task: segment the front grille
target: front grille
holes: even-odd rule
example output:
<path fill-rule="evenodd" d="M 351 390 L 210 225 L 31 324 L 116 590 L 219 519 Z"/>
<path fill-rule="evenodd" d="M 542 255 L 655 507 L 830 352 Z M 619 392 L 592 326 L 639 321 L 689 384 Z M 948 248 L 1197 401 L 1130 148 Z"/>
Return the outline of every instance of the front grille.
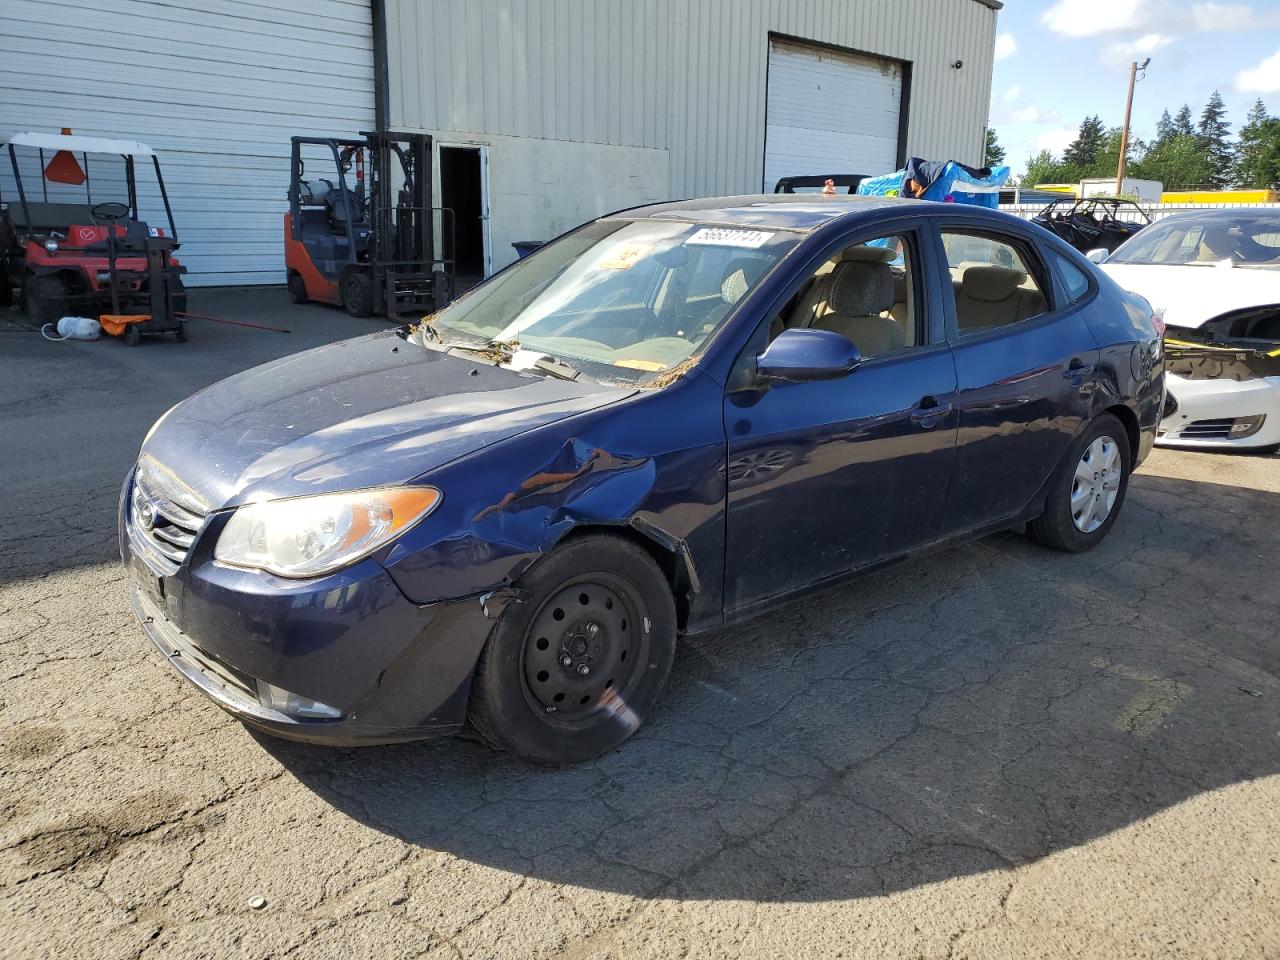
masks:
<path fill-rule="evenodd" d="M 1224 440 L 1229 438 L 1231 428 L 1237 421 L 1233 418 L 1220 418 L 1194 421 L 1185 425 L 1178 434 L 1182 437 L 1187 438 Z"/>
<path fill-rule="evenodd" d="M 130 502 L 130 527 L 155 561 L 169 573 L 175 572 L 185 559 L 204 520 L 204 515 L 194 497 L 181 489 L 179 483 L 165 470 L 152 462 L 141 461 L 136 472 Z"/>

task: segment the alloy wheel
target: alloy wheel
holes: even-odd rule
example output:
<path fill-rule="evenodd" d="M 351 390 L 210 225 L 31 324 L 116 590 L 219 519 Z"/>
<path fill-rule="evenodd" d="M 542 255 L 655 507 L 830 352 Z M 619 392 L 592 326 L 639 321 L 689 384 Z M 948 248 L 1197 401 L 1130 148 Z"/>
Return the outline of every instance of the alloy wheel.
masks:
<path fill-rule="evenodd" d="M 1113 438 L 1103 435 L 1094 439 L 1086 449 L 1075 470 L 1070 497 L 1070 508 L 1073 521 L 1078 530 L 1087 534 L 1095 532 L 1104 524 L 1111 513 L 1118 496 L 1122 475 L 1122 460 L 1117 442 Z"/>

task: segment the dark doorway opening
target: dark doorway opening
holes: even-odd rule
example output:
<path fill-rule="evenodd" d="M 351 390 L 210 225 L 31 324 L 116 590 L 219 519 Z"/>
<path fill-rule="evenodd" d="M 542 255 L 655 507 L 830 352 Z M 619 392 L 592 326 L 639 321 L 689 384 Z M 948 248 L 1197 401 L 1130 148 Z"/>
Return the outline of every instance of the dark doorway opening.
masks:
<path fill-rule="evenodd" d="M 452 258 L 456 261 L 457 289 L 464 290 L 483 278 L 485 266 L 482 173 L 481 150 L 477 147 L 456 147 L 440 146 L 440 178 L 442 206 L 453 211 L 453 227 L 451 231 L 447 213 L 444 222 L 443 250 L 445 258 Z"/>

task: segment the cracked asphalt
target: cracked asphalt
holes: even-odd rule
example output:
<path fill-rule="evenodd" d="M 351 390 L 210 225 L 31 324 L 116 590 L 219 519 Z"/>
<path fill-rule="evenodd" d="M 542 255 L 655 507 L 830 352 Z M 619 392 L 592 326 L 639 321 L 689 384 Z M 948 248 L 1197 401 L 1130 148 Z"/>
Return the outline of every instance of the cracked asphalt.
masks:
<path fill-rule="evenodd" d="M 1134 478 L 1122 517 L 1103 547 L 1083 557 L 1048 553 L 1009 533 L 919 559 L 735 627 L 683 642 L 661 712 L 619 751 L 592 764 L 559 772 L 524 767 L 468 739 L 342 752 L 256 737 L 185 684 L 153 652 L 128 610 L 113 528 L 118 486 L 149 424 L 174 401 L 238 368 L 375 326 L 324 307 L 293 308 L 278 291 L 197 292 L 193 310 L 289 325 L 290 335 L 193 324 L 190 344 L 47 343 L 0 315 L 0 957 L 662 958 L 691 957 L 1280 957 L 1280 459 L 1157 451 Z"/>

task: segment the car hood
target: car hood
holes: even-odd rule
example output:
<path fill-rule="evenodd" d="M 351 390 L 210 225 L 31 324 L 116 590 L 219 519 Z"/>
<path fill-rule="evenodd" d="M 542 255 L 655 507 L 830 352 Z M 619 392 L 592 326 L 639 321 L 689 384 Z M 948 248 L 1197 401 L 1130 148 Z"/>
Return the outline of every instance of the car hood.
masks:
<path fill-rule="evenodd" d="M 439 466 L 527 430 L 626 398 L 633 390 L 593 383 L 579 383 L 522 373 L 418 346 L 389 331 L 317 348 L 251 369 L 208 387 L 172 408 L 156 425 L 141 449 L 181 481 L 208 511 L 255 501 L 407 482 Z"/>
<path fill-rule="evenodd" d="M 1280 270 L 1203 266 L 1131 264 L 1106 262 L 1100 266 L 1117 284 L 1146 298 L 1154 308 L 1165 310 L 1164 319 L 1168 325 L 1194 329 L 1211 320 L 1236 310 L 1263 305 L 1280 304 Z"/>

